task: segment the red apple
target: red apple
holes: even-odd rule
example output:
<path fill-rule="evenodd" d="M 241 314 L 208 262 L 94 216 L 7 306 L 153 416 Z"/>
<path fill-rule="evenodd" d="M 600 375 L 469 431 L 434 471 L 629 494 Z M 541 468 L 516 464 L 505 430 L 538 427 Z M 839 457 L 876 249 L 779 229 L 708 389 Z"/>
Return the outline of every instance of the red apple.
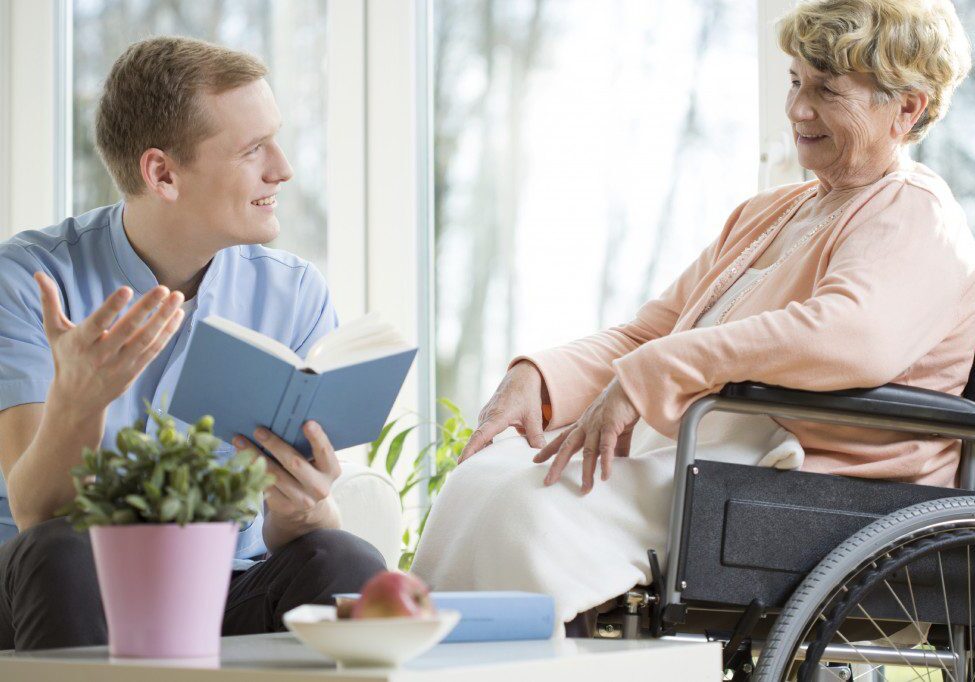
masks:
<path fill-rule="evenodd" d="M 352 609 L 352 618 L 413 617 L 419 617 L 431 615 L 435 612 L 435 608 L 429 596 L 429 589 L 421 580 L 414 576 L 404 573 L 387 571 L 378 574 L 366 583 L 359 598 Z"/>

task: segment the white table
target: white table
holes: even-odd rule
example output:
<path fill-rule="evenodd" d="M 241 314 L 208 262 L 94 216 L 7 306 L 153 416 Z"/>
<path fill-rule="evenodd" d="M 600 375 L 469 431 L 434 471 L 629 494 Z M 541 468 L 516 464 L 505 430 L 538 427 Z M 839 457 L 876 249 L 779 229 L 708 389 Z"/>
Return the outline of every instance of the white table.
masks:
<path fill-rule="evenodd" d="M 184 660 L 178 661 L 109 659 L 106 647 L 75 648 L 16 654 L 9 652 L 0 653 L 0 679 L 4 682 L 113 682 L 134 680 L 138 682 L 300 682 L 311 680 L 334 682 L 487 682 L 569 682 L 679 680 L 690 682 L 713 682 L 721 679 L 720 646 L 716 643 L 658 640 L 588 640 L 578 639 L 514 642 L 442 644 L 399 669 L 359 668 L 338 668 L 328 659 L 298 642 L 289 632 L 223 638 L 220 660 Z"/>

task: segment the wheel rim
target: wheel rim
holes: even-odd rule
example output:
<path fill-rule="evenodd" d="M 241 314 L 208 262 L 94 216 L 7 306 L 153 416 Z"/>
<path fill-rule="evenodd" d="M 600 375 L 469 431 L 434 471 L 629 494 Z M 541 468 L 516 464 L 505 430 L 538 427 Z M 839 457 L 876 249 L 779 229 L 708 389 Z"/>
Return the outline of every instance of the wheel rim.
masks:
<path fill-rule="evenodd" d="M 941 679 L 958 682 L 975 680 L 968 654 L 973 648 L 973 626 L 972 563 L 975 559 L 975 524 L 970 521 L 933 524 L 898 540 L 875 554 L 847 575 L 821 604 L 796 646 L 803 642 L 807 643 L 804 660 L 798 660 L 798 649 L 791 652 L 793 662 L 788 679 L 813 682 L 826 646 L 838 639 L 856 651 L 868 651 L 867 647 L 850 640 L 843 635 L 843 625 L 853 619 L 873 626 L 876 643 L 900 653 L 901 664 L 910 674 L 900 679 L 935 680 L 932 669 L 942 669 L 943 664 L 931 653 L 931 665 L 918 664 L 918 648 L 893 643 L 888 632 L 879 623 L 888 623 L 891 618 L 876 618 L 862 603 L 878 590 L 886 590 L 901 609 L 905 627 L 913 627 L 920 639 L 920 658 L 927 664 L 928 648 L 935 649 L 928 638 L 930 633 L 919 619 L 911 576 L 910 567 L 918 561 L 934 557 L 938 566 L 941 592 L 945 605 L 945 620 L 957 630 L 964 628 L 964 641 L 948 638 L 949 651 L 952 657 L 961 655 L 966 662 L 963 674 L 955 667 L 945 670 Z M 965 547 L 966 575 L 963 586 L 949 586 L 944 579 L 944 553 Z M 966 600 L 966 617 L 959 623 L 951 623 L 949 604 L 960 595 Z M 907 590 L 897 588 L 890 578 L 903 569 Z M 861 662 L 874 670 L 882 669 L 864 652 Z M 858 675 L 853 679 L 871 679 Z"/>

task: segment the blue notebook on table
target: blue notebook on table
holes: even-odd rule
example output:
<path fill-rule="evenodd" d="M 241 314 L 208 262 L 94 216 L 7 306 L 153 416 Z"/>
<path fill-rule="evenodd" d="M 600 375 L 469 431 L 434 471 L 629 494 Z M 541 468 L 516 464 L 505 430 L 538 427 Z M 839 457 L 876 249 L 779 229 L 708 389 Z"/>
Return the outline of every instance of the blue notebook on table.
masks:
<path fill-rule="evenodd" d="M 343 326 L 316 341 L 303 360 L 283 343 L 213 314 L 202 320 L 194 330 L 168 412 L 177 418 L 191 424 L 207 413 L 214 417 L 214 435 L 229 443 L 238 432 L 253 441 L 253 431 L 259 426 L 265 426 L 310 459 L 313 451 L 301 428 L 304 422 L 311 419 L 321 424 L 336 450 L 373 441 L 378 437 L 418 350 L 406 343 L 392 327 L 372 314 Z"/>

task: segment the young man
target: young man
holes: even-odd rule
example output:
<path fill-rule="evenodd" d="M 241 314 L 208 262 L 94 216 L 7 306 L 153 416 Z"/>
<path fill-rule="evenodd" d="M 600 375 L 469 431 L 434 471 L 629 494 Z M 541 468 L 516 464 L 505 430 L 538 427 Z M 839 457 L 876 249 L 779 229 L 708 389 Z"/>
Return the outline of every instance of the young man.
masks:
<path fill-rule="evenodd" d="M 293 255 L 260 246 L 279 234 L 274 197 L 293 172 L 274 136 L 282 122 L 261 63 L 250 56 L 197 40 L 165 37 L 134 43 L 115 63 L 107 79 L 96 119 L 96 143 L 125 200 L 41 230 L 22 232 L 0 246 L 0 467 L 7 483 L 11 513 L 20 533 L 0 546 L 0 648 L 24 650 L 105 643 L 107 635 L 88 537 L 53 515 L 75 495 L 68 472 L 85 447 L 112 447 L 117 430 L 144 415 L 144 399 L 158 410 L 173 393 L 193 325 L 208 314 L 218 314 L 284 342 L 300 354 L 337 323 L 326 285 L 316 267 Z M 323 602 L 336 592 L 355 591 L 385 565 L 379 552 L 343 530 L 329 489 L 341 468 L 324 432 L 311 421 L 303 427 L 316 455 L 312 464 L 271 433 L 244 434 L 262 442 L 281 464 L 267 461 L 277 480 L 265 495 L 266 514 L 241 531 L 223 627 L 225 635 L 282 630 L 282 613 L 304 602 Z"/>

